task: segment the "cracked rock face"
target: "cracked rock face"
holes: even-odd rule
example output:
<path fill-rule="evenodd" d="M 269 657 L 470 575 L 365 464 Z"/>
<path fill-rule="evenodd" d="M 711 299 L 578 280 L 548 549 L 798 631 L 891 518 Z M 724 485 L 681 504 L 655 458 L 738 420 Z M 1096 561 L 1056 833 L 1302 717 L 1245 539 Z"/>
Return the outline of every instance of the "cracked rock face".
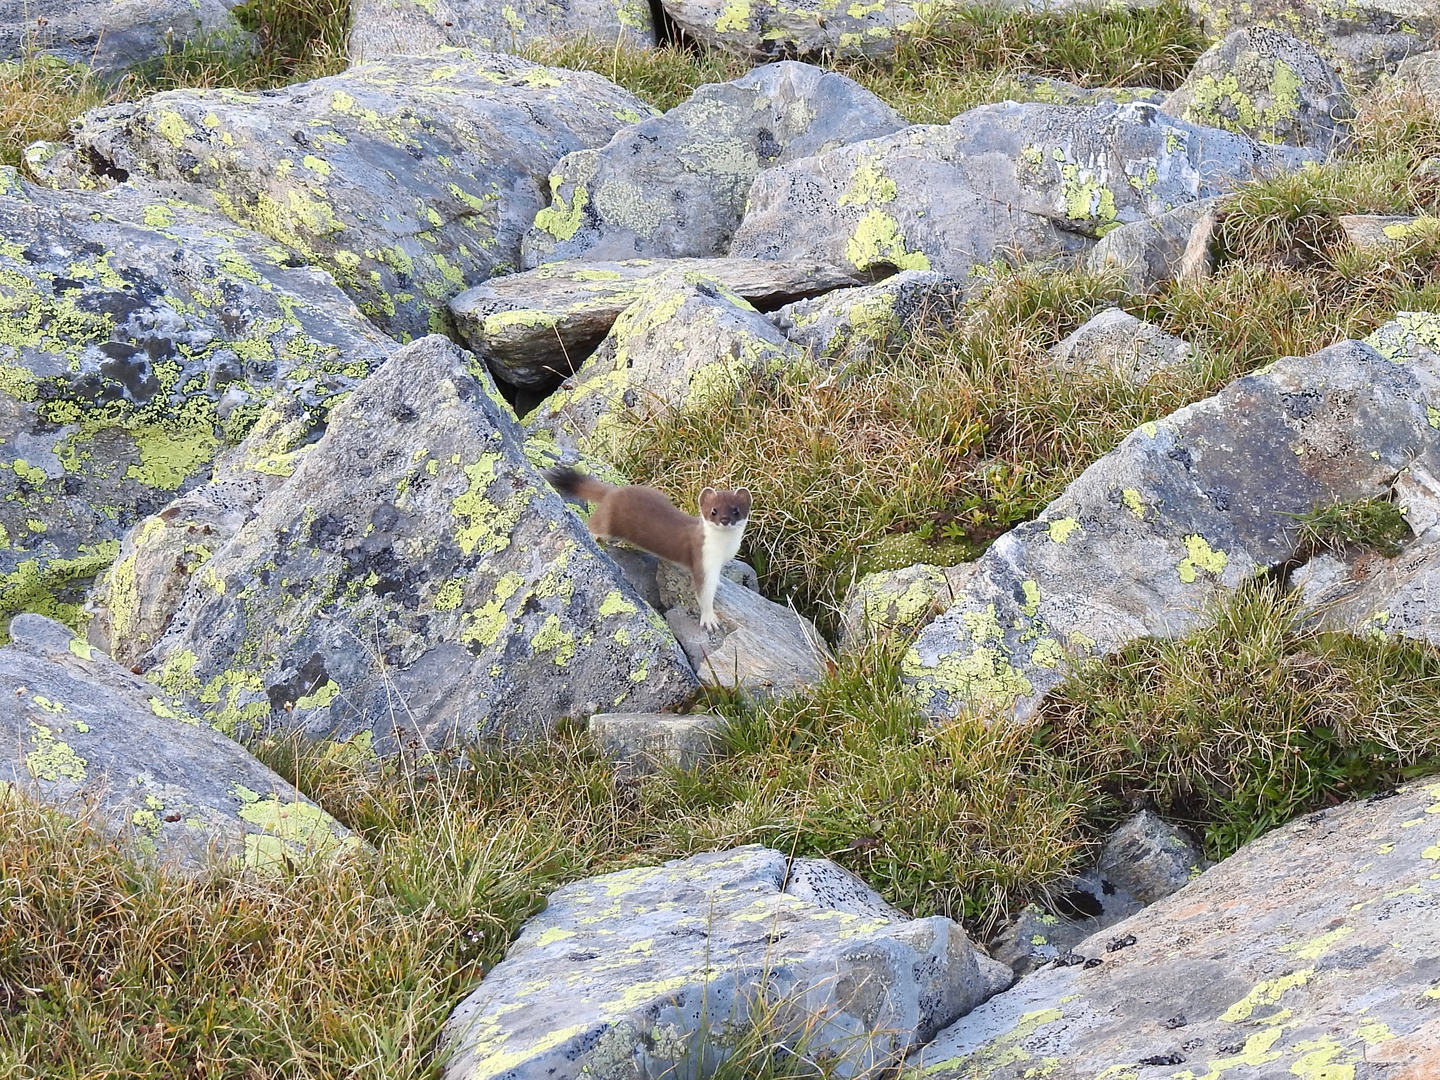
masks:
<path fill-rule="evenodd" d="M 228 90 L 181 90 L 152 95 L 142 101 L 93 110 L 81 118 L 74 133 L 77 160 L 97 169 L 89 182 L 103 185 L 115 171 L 213 209 L 270 237 L 295 259 L 325 268 L 378 327 L 404 341 L 446 327 L 446 301 L 467 286 L 519 267 L 521 237 L 545 202 L 547 178 L 553 164 L 571 151 L 605 144 L 618 129 L 653 112 L 638 98 L 596 74 L 540 66 L 507 54 L 454 51 L 428 57 L 403 57 L 359 66 L 337 75 L 258 94 Z"/>
<path fill-rule="evenodd" d="M 958 1021 L 910 1059 L 904 1077 L 940 1080 L 1016 1080 L 1043 1075 L 1051 1080 L 1089 1080 L 1100 1075 L 1165 1078 L 1214 1076 L 1232 1080 L 1270 1080 L 1277 1077 L 1378 1077 L 1425 1080 L 1440 1071 L 1440 1004 L 1435 961 L 1440 949 L 1440 786 L 1433 779 L 1408 785 L 1392 797 L 1378 797 L 1314 813 L 1253 842 L 1172 895 L 1077 945 L 1075 952 L 1100 964 L 1043 968 Z"/>
<path fill-rule="evenodd" d="M 451 744 L 456 738 L 529 737 L 544 733 L 559 717 L 619 708 L 641 711 L 672 707 L 694 691 L 695 677 L 673 637 L 526 458 L 521 431 L 481 367 L 447 340 L 433 335 L 401 350 L 332 411 L 324 436 L 302 456 L 287 479 L 257 503 L 252 517 L 193 575 L 168 630 L 145 660 L 152 678 L 223 731 L 278 727 L 340 740 L 368 738 L 377 752 Z"/>
<path fill-rule="evenodd" d="M 22 614 L 10 622 L 11 644 L 0 651 L 0 738 L 7 750 L 0 762 L 0 799 L 11 785 L 18 794 L 67 813 L 85 816 L 134 852 L 186 873 L 227 865 L 270 873 L 307 857 L 330 858 L 363 848 L 360 840 L 238 744 L 203 725 L 177 701 L 72 635 L 64 626 L 38 615 Z"/>
<path fill-rule="evenodd" d="M 828 863 L 801 859 L 794 892 L 787 886 L 788 862 L 780 852 L 752 846 L 586 879 L 552 893 L 544 912 L 530 920 L 503 960 L 456 1010 L 446 1028 L 445 1080 L 572 1080 L 584 1076 L 602 1080 L 667 1074 L 707 1077 L 726 1059 L 747 1023 L 756 1023 L 768 1035 L 823 1059 L 838 1077 L 875 1076 L 946 1024 L 1009 983 L 1010 971 L 977 951 L 957 924 L 941 917 L 907 920 L 856 879 Z"/>

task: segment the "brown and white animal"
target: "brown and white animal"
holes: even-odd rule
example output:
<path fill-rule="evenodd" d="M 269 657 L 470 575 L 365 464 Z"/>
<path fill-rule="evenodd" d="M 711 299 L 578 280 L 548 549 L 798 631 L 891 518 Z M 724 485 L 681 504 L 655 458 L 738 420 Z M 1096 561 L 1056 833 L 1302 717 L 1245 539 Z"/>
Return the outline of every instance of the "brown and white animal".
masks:
<path fill-rule="evenodd" d="M 547 479 L 558 491 L 597 503 L 587 525 L 595 537 L 625 541 L 690 570 L 699 605 L 701 626 L 708 631 L 719 626 L 713 607 L 721 570 L 738 552 L 753 501 L 749 489 L 719 490 L 707 486 L 699 496 L 699 518 L 681 512 L 662 491 L 643 485 L 614 486 L 571 468 L 557 467 L 546 472 Z"/>

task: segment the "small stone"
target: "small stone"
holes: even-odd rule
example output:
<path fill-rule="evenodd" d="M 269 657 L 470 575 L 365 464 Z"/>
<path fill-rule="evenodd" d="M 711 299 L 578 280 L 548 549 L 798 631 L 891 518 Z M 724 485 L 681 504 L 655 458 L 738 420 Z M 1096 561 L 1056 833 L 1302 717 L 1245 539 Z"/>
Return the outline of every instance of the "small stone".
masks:
<path fill-rule="evenodd" d="M 1208 865 L 1199 850 L 1186 834 L 1147 811 L 1141 811 L 1109 834 L 1096 867 L 1103 877 L 1144 904 L 1153 903 L 1185 886 L 1196 871 Z"/>
<path fill-rule="evenodd" d="M 1182 367 L 1191 360 L 1193 352 L 1188 343 L 1118 308 L 1109 308 L 1097 314 L 1055 346 L 1051 352 L 1060 370 L 1072 372 L 1107 370 L 1135 384 L 1141 384 L 1157 374 Z"/>
<path fill-rule="evenodd" d="M 590 716 L 589 730 L 605 754 L 614 759 L 621 770 L 630 775 L 645 775 L 669 766 L 688 771 L 703 768 L 713 760 L 720 748 L 719 735 L 723 719 L 715 714 L 607 713 Z"/>

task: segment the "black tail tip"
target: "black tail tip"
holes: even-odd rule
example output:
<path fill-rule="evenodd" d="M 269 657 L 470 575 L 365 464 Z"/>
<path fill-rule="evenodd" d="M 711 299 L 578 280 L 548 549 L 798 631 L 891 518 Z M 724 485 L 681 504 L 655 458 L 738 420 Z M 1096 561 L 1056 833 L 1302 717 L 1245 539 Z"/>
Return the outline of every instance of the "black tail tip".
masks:
<path fill-rule="evenodd" d="M 546 470 L 544 475 L 551 486 L 561 493 L 568 495 L 574 495 L 582 483 L 589 479 L 587 475 L 573 468 L 566 466 L 557 466 Z"/>

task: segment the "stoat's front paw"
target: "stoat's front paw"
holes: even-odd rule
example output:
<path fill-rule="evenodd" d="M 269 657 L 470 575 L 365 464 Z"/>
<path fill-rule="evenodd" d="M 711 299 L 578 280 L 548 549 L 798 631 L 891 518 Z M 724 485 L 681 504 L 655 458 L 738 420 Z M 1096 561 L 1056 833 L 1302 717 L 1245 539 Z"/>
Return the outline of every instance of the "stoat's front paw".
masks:
<path fill-rule="evenodd" d="M 702 628 L 707 631 L 714 631 L 720 628 L 720 624 L 718 619 L 713 612 L 706 614 L 701 614 L 699 621 Z"/>

